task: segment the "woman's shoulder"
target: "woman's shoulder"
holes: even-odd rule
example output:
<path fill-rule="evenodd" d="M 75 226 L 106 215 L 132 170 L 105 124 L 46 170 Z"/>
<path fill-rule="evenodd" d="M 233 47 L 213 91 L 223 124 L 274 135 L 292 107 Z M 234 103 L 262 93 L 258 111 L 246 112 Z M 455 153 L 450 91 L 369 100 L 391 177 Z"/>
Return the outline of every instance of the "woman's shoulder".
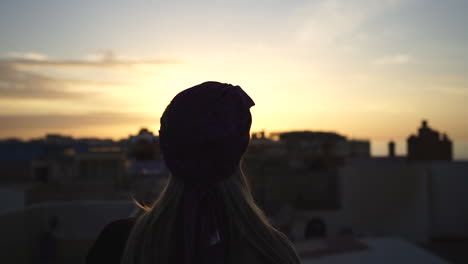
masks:
<path fill-rule="evenodd" d="M 105 226 L 94 243 L 88 251 L 88 254 L 86 258 L 86 264 L 101 263 L 120 263 L 121 258 L 125 249 L 125 245 L 132 228 L 136 222 L 136 218 L 132 217 L 132 218 L 121 219 L 111 222 Z"/>

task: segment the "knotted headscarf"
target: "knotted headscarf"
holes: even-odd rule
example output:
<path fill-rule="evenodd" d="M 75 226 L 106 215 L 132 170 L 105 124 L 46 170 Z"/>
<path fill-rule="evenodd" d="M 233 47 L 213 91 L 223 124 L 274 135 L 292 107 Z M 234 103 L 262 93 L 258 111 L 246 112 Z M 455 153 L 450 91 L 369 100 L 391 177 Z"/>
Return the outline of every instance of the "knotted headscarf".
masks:
<path fill-rule="evenodd" d="M 181 214 L 184 233 L 184 264 L 201 263 L 221 263 L 225 262 L 226 222 L 226 216 L 224 212 L 223 203 L 216 185 L 221 181 L 231 176 L 239 165 L 240 160 L 248 145 L 250 138 L 251 115 L 249 110 L 254 104 L 253 100 L 238 86 L 215 82 L 206 82 L 180 92 L 170 103 L 161 118 L 160 143 L 163 158 L 173 177 L 181 178 L 185 183 Z"/>

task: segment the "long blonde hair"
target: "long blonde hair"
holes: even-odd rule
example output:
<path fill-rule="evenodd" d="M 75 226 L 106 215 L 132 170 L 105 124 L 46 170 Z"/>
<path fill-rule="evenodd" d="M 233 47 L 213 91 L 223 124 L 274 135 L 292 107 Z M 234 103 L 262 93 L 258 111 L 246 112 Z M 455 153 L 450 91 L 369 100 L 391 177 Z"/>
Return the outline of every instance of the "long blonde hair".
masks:
<path fill-rule="evenodd" d="M 234 252 L 241 252 L 241 247 L 248 247 L 252 249 L 270 263 L 286 264 L 301 263 L 290 241 L 280 232 L 272 226 L 262 211 L 257 207 L 251 194 L 250 188 L 240 166 L 232 176 L 218 184 L 228 218 L 229 241 L 228 242 L 230 255 L 228 262 L 233 263 Z M 170 263 L 171 254 L 176 248 L 176 234 L 177 230 L 176 221 L 180 209 L 184 186 L 184 181 L 175 177 L 170 177 L 168 182 L 158 199 L 152 206 L 145 208 L 145 212 L 140 216 L 130 233 L 122 259 L 122 264 L 146 264 L 150 263 L 165 264 Z M 242 245 L 234 237 L 242 239 Z"/>

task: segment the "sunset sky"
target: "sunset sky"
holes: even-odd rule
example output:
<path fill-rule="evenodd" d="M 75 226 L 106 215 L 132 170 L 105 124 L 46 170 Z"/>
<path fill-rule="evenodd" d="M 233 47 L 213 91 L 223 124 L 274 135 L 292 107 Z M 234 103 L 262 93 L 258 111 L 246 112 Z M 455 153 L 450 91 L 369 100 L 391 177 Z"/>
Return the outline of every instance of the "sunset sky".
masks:
<path fill-rule="evenodd" d="M 74 136 L 123 138 L 135 133 L 143 126 L 155 131 L 159 129 L 159 117 L 170 100 L 180 91 L 205 81 L 213 80 L 239 85 L 257 102 L 252 109 L 254 130 L 280 131 L 305 129 L 337 132 L 346 136 L 384 142 L 390 140 L 404 141 L 408 135 L 415 132 L 422 119 L 428 119 L 431 126 L 447 134 L 456 142 L 468 142 L 468 10 L 468 0 L 360 0 L 286 1 L 282 0 L 190 1 L 62 1 L 12 1 L 0 2 L 0 137 L 38 138 L 47 133 L 60 133 Z"/>

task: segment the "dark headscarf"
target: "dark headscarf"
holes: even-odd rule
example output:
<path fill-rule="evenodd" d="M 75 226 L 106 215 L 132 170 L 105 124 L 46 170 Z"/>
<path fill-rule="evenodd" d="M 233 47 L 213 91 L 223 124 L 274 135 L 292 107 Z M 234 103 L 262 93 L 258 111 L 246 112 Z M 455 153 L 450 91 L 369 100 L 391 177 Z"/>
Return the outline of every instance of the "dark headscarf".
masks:
<path fill-rule="evenodd" d="M 240 160 L 248 145 L 250 137 L 251 115 L 249 109 L 255 104 L 252 100 L 240 87 L 216 82 L 206 82 L 180 92 L 170 103 L 161 118 L 160 141 L 163 158 L 172 175 L 184 181 L 185 185 L 181 216 L 184 230 L 184 264 L 201 263 L 224 263 L 226 254 L 226 217 L 221 197 L 216 187 L 217 183 L 231 176 L 239 165 Z"/>

